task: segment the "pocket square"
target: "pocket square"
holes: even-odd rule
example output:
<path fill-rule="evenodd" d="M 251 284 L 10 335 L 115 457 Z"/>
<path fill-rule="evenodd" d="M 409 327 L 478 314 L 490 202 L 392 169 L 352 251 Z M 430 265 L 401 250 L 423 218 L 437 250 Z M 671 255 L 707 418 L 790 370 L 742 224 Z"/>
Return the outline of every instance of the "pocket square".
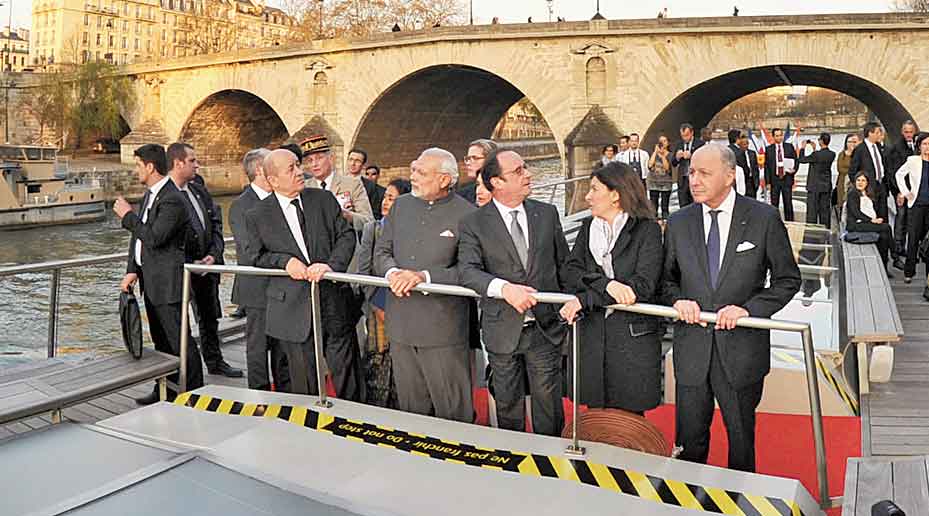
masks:
<path fill-rule="evenodd" d="M 756 246 L 752 243 L 748 241 L 744 241 L 740 243 L 739 243 L 736 249 L 736 252 L 741 252 L 750 250 L 755 248 Z"/>
<path fill-rule="evenodd" d="M 443 237 L 454 238 L 455 236 L 455 234 L 450 230 L 446 230 L 439 234 Z"/>

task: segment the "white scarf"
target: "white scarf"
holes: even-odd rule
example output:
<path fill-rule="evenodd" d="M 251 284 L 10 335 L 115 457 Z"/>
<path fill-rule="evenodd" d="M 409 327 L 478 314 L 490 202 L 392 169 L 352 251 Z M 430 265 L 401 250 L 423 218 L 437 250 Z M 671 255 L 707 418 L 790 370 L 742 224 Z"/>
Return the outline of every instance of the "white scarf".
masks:
<path fill-rule="evenodd" d="M 614 272 L 612 262 L 612 250 L 621 233 L 629 217 L 626 212 L 620 212 L 614 219 L 612 225 L 600 218 L 594 217 L 590 225 L 589 234 L 589 249 L 596 263 L 603 269 L 606 276 L 611 279 L 614 279 Z M 614 310 L 607 310 L 606 316 L 608 317 Z"/>

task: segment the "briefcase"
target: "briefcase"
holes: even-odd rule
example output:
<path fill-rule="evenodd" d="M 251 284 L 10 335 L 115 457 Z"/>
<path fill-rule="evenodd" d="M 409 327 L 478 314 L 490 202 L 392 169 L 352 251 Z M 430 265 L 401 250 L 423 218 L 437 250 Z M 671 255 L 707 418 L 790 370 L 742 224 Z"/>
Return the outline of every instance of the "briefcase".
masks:
<path fill-rule="evenodd" d="M 123 341 L 127 349 L 134 358 L 138 360 L 142 355 L 142 328 L 141 317 L 138 303 L 135 295 L 131 292 L 121 292 L 119 298 L 119 309 Z"/>

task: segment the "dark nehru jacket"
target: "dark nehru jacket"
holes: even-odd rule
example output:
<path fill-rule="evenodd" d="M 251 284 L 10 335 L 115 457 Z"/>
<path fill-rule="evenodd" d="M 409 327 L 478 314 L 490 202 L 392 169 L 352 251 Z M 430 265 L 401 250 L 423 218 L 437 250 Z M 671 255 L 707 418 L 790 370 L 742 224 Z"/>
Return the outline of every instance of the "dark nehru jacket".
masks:
<path fill-rule="evenodd" d="M 428 272 L 430 283 L 459 284 L 457 253 L 459 237 L 459 220 L 476 210 L 473 205 L 451 191 L 446 197 L 430 203 L 409 194 L 398 197 L 375 249 L 374 266 L 377 274 L 383 276 L 392 268 L 397 268 Z M 389 340 L 419 347 L 468 345 L 468 298 L 452 296 L 427 295 L 415 292 L 406 297 L 387 296 L 386 311 L 388 315 L 386 324 Z"/>

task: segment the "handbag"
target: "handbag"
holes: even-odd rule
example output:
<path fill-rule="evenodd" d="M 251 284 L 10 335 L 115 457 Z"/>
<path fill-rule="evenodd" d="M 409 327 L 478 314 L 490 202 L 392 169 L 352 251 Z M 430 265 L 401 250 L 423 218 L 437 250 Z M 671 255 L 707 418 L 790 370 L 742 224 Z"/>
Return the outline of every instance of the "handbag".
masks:
<path fill-rule="evenodd" d="M 872 232 L 847 232 L 844 236 L 844 240 L 849 243 L 862 245 L 867 244 L 876 244 L 879 240 L 879 234 Z"/>
<path fill-rule="evenodd" d="M 918 249 L 918 254 L 921 259 L 929 264 L 929 234 L 920 242 Z"/>
<path fill-rule="evenodd" d="M 132 291 L 127 292 L 121 292 L 119 298 L 119 309 L 121 326 L 123 341 L 127 349 L 136 360 L 140 359 L 142 355 L 142 328 L 141 317 L 138 302 Z"/>

